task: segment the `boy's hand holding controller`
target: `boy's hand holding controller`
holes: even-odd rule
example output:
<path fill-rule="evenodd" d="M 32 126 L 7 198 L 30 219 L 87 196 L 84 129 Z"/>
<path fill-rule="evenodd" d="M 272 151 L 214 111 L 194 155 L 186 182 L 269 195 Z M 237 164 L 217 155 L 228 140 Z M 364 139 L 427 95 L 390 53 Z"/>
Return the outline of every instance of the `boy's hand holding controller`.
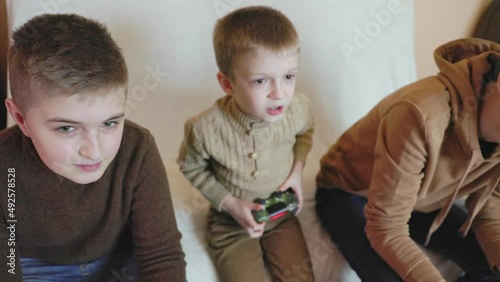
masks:
<path fill-rule="evenodd" d="M 253 210 L 252 213 L 256 222 L 260 223 L 279 218 L 289 213 L 295 214 L 298 209 L 298 200 L 294 191 L 291 187 L 284 192 L 280 191 L 276 191 L 272 193 L 269 197 L 265 199 L 259 198 L 255 200 L 256 203 L 260 203 L 264 207 L 260 210 Z"/>
<path fill-rule="evenodd" d="M 289 175 L 282 185 L 278 188 L 278 190 L 283 192 L 287 190 L 289 187 L 292 187 L 295 193 L 298 200 L 298 209 L 295 214 L 297 215 L 301 210 L 303 201 L 302 188 L 302 180 L 303 162 L 299 161 L 296 161 Z"/>
<path fill-rule="evenodd" d="M 254 218 L 252 214 L 252 210 L 260 210 L 263 205 L 255 203 L 242 200 L 233 196 L 229 196 L 222 202 L 222 209 L 230 214 L 242 227 L 246 229 L 251 238 L 257 238 L 261 237 L 264 231 L 265 222 L 261 223 L 257 223 Z"/>
<path fill-rule="evenodd" d="M 245 201 L 233 196 L 229 196 L 222 202 L 222 210 L 227 212 L 247 231 L 251 238 L 258 238 L 264 233 L 265 222 L 259 223 L 255 221 L 252 211 L 261 210 L 263 206 L 257 203 Z M 303 200 L 302 191 L 302 178 L 303 162 L 296 161 L 288 177 L 278 189 L 278 190 L 283 192 L 292 186 L 298 201 L 298 209 L 295 214 L 299 213 L 301 209 Z"/>

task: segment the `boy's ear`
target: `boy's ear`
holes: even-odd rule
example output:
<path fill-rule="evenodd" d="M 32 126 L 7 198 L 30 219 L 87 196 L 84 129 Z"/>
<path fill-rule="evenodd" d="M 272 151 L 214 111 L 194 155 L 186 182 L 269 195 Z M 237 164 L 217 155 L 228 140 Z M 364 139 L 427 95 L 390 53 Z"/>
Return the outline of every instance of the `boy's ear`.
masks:
<path fill-rule="evenodd" d="M 29 131 L 26 124 L 26 121 L 22 113 L 17 106 L 15 102 L 12 98 L 7 98 L 5 101 L 5 105 L 9 113 L 24 134 L 28 137 L 30 137 L 29 135 Z"/>
<path fill-rule="evenodd" d="M 228 95 L 232 95 L 233 93 L 233 91 L 230 79 L 221 72 L 218 72 L 217 75 L 217 79 L 220 85 L 224 92 Z"/>

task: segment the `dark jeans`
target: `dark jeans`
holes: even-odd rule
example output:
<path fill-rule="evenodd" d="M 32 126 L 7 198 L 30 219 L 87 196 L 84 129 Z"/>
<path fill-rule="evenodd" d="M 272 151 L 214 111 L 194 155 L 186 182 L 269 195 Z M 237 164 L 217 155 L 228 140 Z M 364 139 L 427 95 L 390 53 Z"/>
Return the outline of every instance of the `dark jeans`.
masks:
<path fill-rule="evenodd" d="M 362 281 L 389 282 L 402 280 L 392 269 L 372 248 L 367 238 L 364 230 L 366 219 L 363 210 L 367 200 L 363 197 L 345 192 L 339 189 L 328 189 L 318 188 L 316 195 L 316 209 L 321 222 L 351 267 L 355 271 Z M 473 232 L 469 232 L 465 238 L 460 238 L 457 232 L 467 217 L 467 212 L 455 204 L 440 227 L 432 236 L 427 248 L 454 261 L 465 271 L 465 275 L 457 281 L 500 281 L 500 277 L 491 270 Z M 430 226 L 440 210 L 429 213 L 413 212 L 409 221 L 410 237 L 419 244 L 423 245 Z"/>

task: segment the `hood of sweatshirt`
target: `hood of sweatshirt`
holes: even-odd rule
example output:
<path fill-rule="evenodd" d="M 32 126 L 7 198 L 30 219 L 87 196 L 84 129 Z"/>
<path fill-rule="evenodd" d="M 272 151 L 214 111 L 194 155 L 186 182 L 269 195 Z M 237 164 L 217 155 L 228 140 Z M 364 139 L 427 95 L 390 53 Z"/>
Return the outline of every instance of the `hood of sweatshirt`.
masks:
<path fill-rule="evenodd" d="M 436 49 L 434 53 L 434 59 L 440 71 L 438 75 L 439 79 L 445 84 L 450 95 L 451 111 L 453 123 L 453 129 L 458 137 L 463 153 L 469 160 L 469 165 L 456 188 L 443 207 L 431 226 L 427 239 L 427 244 L 432 234 L 441 224 L 456 199 L 458 192 L 474 165 L 480 162 L 500 162 L 500 158 L 484 158 L 481 151 L 478 122 L 481 105 L 487 84 L 492 80 L 492 74 L 496 64 L 500 59 L 500 45 L 491 41 L 475 38 L 469 38 L 452 41 Z M 465 236 L 470 228 L 473 220 L 500 181 L 500 166 L 497 166 L 499 178 L 481 191 L 481 195 L 473 200 L 468 207 L 471 212 L 468 219 L 460 229 L 461 236 Z"/>

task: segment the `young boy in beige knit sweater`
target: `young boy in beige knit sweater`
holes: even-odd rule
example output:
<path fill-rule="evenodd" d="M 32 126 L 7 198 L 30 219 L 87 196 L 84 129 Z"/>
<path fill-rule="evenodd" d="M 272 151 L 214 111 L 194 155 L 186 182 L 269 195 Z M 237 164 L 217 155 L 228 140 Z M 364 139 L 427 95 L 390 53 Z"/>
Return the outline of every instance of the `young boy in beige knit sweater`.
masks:
<path fill-rule="evenodd" d="M 290 214 L 282 218 L 259 224 L 254 220 L 251 211 L 261 209 L 260 205 L 253 202 L 256 198 L 267 198 L 274 191 L 292 187 L 298 196 L 300 206 L 302 202 L 302 170 L 312 143 L 313 123 L 307 98 L 303 95 L 295 93 L 295 78 L 298 70 L 299 40 L 295 29 L 287 17 L 275 9 L 264 7 L 247 7 L 235 11 L 220 19 L 214 28 L 214 48 L 219 70 L 217 78 L 222 89 L 227 95 L 217 100 L 212 107 L 195 117 L 188 120 L 185 125 L 185 137 L 181 147 L 178 161 L 180 169 L 191 182 L 210 202 L 212 207 L 209 213 L 208 236 L 210 250 L 222 281 L 264 281 L 265 260 L 274 281 L 287 281 L 292 278 L 299 278 L 303 281 L 313 281 L 313 276 L 310 267 L 305 267 L 310 260 L 299 222 L 295 216 Z"/>
<path fill-rule="evenodd" d="M 148 130 L 125 119 L 128 74 L 125 60 L 120 49 L 105 26 L 93 20 L 73 14 L 46 14 L 32 18 L 13 33 L 8 60 L 12 98 L 4 101 L 16 125 L 0 132 L 0 281 L 111 281 L 124 279 L 129 281 L 185 281 L 185 264 L 165 171 L 153 137 Z"/>

